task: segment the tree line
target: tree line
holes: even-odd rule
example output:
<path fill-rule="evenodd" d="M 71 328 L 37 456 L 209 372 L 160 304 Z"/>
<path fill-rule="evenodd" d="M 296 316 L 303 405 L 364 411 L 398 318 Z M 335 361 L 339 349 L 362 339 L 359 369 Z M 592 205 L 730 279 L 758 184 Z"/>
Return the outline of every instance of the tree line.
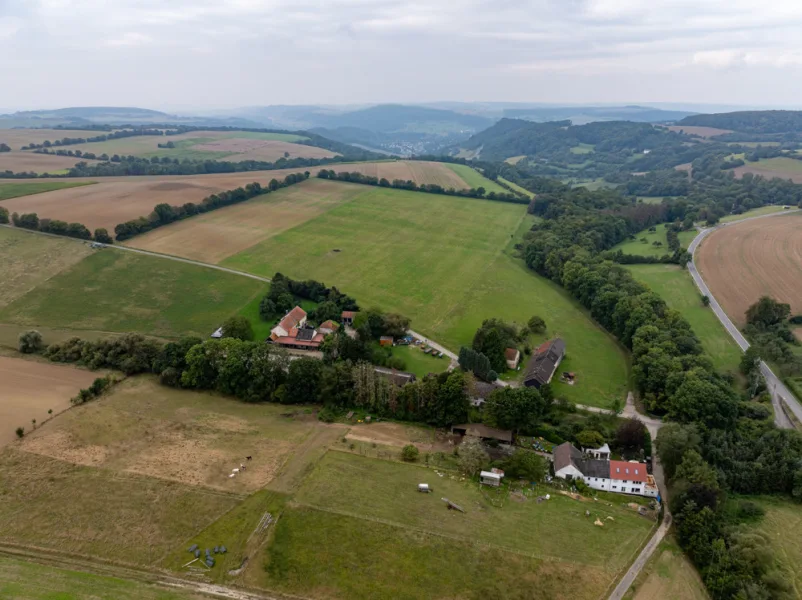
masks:
<path fill-rule="evenodd" d="M 411 180 L 396 179 L 391 182 L 385 178 L 380 178 L 363 174 L 358 172 L 336 172 L 332 170 L 322 169 L 317 173 L 319 178 L 374 186 L 445 195 L 476 198 L 520 204 L 528 204 L 530 199 L 522 195 L 491 192 L 487 193 L 484 187 L 457 190 L 453 188 L 445 188 L 437 184 L 418 184 Z"/>
<path fill-rule="evenodd" d="M 70 223 L 55 219 L 44 218 L 40 219 L 36 213 L 25 213 L 20 215 L 16 212 L 12 213 L 9 219 L 9 212 L 5 207 L 0 207 L 0 224 L 7 224 L 11 222 L 16 227 L 85 240 L 94 240 L 101 243 L 110 244 L 114 242 L 105 228 L 96 228 L 94 234 L 84 225 L 76 222 Z"/>
<path fill-rule="evenodd" d="M 280 183 L 277 179 L 273 178 L 265 188 L 257 182 L 251 183 L 245 186 L 211 195 L 205 198 L 198 204 L 190 202 L 181 205 L 157 204 L 150 215 L 115 225 L 115 237 L 119 242 L 170 223 L 251 199 L 256 196 L 266 194 L 274 191 L 306 180 L 310 176 L 307 172 L 287 175 Z"/>
<path fill-rule="evenodd" d="M 142 136 L 164 136 L 178 133 L 178 131 L 148 128 L 138 128 L 136 129 L 124 129 L 95 136 L 85 137 L 66 137 L 52 141 L 46 139 L 41 143 L 32 143 L 22 146 L 20 150 L 37 149 L 49 149 L 53 147 L 100 142 L 131 137 Z"/>
<path fill-rule="evenodd" d="M 647 408 L 676 423 L 664 427 L 658 439 L 660 456 L 672 487 L 672 508 L 680 535 L 680 542 L 698 568 L 713 598 L 782 598 L 785 592 L 769 562 L 756 562 L 748 556 L 750 545 L 734 533 L 725 502 L 727 491 L 741 494 L 780 493 L 802 499 L 802 436 L 796 431 L 777 430 L 770 419 L 764 389 L 737 392 L 732 374 L 717 373 L 687 321 L 647 287 L 636 281 L 626 269 L 605 259 L 604 252 L 644 226 L 633 218 L 625 199 L 604 193 L 564 190 L 541 210 L 544 220 L 536 225 L 522 248 L 528 267 L 560 284 L 631 351 L 634 383 Z"/>

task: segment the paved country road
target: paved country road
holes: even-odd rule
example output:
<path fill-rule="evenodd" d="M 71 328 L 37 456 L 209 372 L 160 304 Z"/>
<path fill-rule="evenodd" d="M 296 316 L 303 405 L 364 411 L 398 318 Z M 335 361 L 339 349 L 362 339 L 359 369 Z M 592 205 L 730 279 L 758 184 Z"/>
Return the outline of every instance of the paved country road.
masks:
<path fill-rule="evenodd" d="M 726 314 L 708 288 L 696 266 L 695 259 L 695 252 L 706 237 L 715 230 L 754 219 L 775 217 L 801 211 L 797 210 L 789 210 L 789 211 L 774 213 L 722 224 L 712 228 L 702 229 L 689 246 L 688 251 L 692 256 L 692 260 L 687 264 L 688 270 L 702 295 L 706 295 L 710 300 L 710 307 L 731 336 L 743 352 L 749 347 L 749 343 Z M 772 398 L 775 416 L 775 424 L 781 428 L 790 429 L 794 427 L 784 410 L 782 400 L 798 419 L 802 422 L 802 405 L 775 374 L 765 362 L 761 361 L 760 368 L 761 372 L 765 378 Z"/>

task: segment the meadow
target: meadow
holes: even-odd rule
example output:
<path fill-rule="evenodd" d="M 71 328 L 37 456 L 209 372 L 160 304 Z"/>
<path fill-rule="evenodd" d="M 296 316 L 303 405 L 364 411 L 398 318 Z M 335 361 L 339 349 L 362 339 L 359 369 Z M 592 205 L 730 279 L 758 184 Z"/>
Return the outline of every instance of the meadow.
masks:
<path fill-rule="evenodd" d="M 759 216 L 781 212 L 785 210 L 783 206 L 779 205 L 769 205 L 749 210 L 739 214 L 728 215 L 720 219 L 720 222 L 725 223 L 737 221 Z"/>
<path fill-rule="evenodd" d="M 775 178 L 790 179 L 797 183 L 802 183 L 802 161 L 786 157 L 773 157 L 775 158 L 763 159 L 756 162 L 748 162 L 744 165 L 733 170 L 735 175 L 739 177 L 746 173 L 751 173 L 755 175 L 761 175 L 768 179 Z"/>
<path fill-rule="evenodd" d="M 656 265 L 630 265 L 626 267 L 637 280 L 645 284 L 666 302 L 670 308 L 679 311 L 690 324 L 693 330 L 700 340 L 705 351 L 709 355 L 718 370 L 737 372 L 742 352 L 710 308 L 702 305 L 700 293 L 686 270 L 676 265 L 654 264 Z"/>
<path fill-rule="evenodd" d="M 655 226 L 655 231 L 653 232 L 646 230 L 633 234 L 634 240 L 630 239 L 620 243 L 611 249 L 614 251 L 620 250 L 625 254 L 660 257 L 666 254 L 673 254 L 669 248 L 666 236 L 666 224 L 660 224 Z M 689 231 L 683 231 L 678 234 L 679 240 L 681 247 L 687 248 L 697 233 L 694 229 Z M 658 242 L 662 244 L 661 246 L 655 246 L 653 242 Z M 645 242 L 641 241 L 643 239 L 647 240 Z"/>
<path fill-rule="evenodd" d="M 708 600 L 709 598 L 699 574 L 682 551 L 673 537 L 667 537 L 660 544 L 652 557 L 625 596 L 624 600 Z"/>
<path fill-rule="evenodd" d="M 564 338 L 569 348 L 566 369 L 577 372 L 577 386 L 555 385 L 556 393 L 578 403 L 608 407 L 614 398 L 624 398 L 627 384 L 627 361 L 623 352 L 561 288 L 529 271 L 520 260 L 511 257 L 511 245 L 532 220 L 519 205 L 371 187 L 353 200 L 222 261 L 222 265 L 268 277 L 279 271 L 293 278 L 312 278 L 334 286 L 355 297 L 362 306 L 398 312 L 411 318 L 413 328 L 455 351 L 469 343 L 484 318 L 496 317 L 523 324 L 533 315 L 544 317 L 549 328 L 546 335 L 533 338 L 533 344 L 556 335 Z"/>
<path fill-rule="evenodd" d="M 514 190 L 523 194 L 530 198 L 534 198 L 535 194 L 516 184 L 510 181 L 503 178 L 504 177 L 499 177 L 499 181 L 507 185 Z"/>
<path fill-rule="evenodd" d="M 159 587 L 153 584 L 141 581 L 127 580 L 116 577 L 66 569 L 2 556 L 0 560 L 0 597 L 9 599 L 30 600 L 82 600 L 88 598 L 95 600 L 202 600 L 208 596 L 173 588 Z"/>
<path fill-rule="evenodd" d="M 470 188 L 475 188 L 484 187 L 487 193 L 493 192 L 500 193 L 509 193 L 506 189 L 499 185 L 495 182 L 487 178 L 474 168 L 467 165 L 463 165 L 448 163 L 442 163 L 448 168 L 455 172 L 467 185 Z"/>
<path fill-rule="evenodd" d="M 231 206 L 187 219 L 127 240 L 126 245 L 165 254 L 171 254 L 215 264 L 230 256 L 303 223 L 338 206 L 370 192 L 367 186 L 343 185 L 335 182 L 314 178 L 300 185 L 296 185 Z"/>
<path fill-rule="evenodd" d="M 111 249 L 95 251 L 70 267 L 60 269 L 46 279 L 39 274 L 21 276 L 12 290 L 27 292 L 15 296 L 0 312 L 0 322 L 26 326 L 123 332 L 133 331 L 169 338 L 191 335 L 206 337 L 228 317 L 236 312 L 263 291 L 264 285 L 258 281 L 193 265 Z M 38 284 L 29 291 L 22 289 L 32 276 Z M 82 249 L 87 247 L 70 239 L 62 242 Z M 27 235 L 39 241 L 47 238 L 13 231 L 17 235 Z M 31 253 L 31 260 L 43 254 Z M 44 265 L 46 271 L 51 265 Z"/>
<path fill-rule="evenodd" d="M 38 154 L 27 152 L 8 152 L 0 153 L 0 174 L 4 171 L 10 171 L 15 173 L 28 172 L 33 172 L 39 174 L 49 173 L 50 174 L 59 174 L 71 168 L 84 159 L 74 157 L 42 154 Z"/>
<path fill-rule="evenodd" d="M 752 220 L 718 229 L 705 238 L 696 254 L 697 266 L 706 283 L 725 311 L 736 324 L 743 325 L 747 308 L 765 294 L 781 302 L 790 303 L 792 315 L 802 312 L 802 265 L 798 259 L 802 254 L 802 214 L 791 215 Z"/>
<path fill-rule="evenodd" d="M 392 354 L 404 360 L 405 364 L 405 371 L 413 373 L 421 379 L 430 373 L 439 373 L 444 371 L 449 367 L 450 359 L 446 356 L 438 358 L 424 353 L 419 346 L 411 345 L 409 346 L 397 346 L 392 349 Z"/>

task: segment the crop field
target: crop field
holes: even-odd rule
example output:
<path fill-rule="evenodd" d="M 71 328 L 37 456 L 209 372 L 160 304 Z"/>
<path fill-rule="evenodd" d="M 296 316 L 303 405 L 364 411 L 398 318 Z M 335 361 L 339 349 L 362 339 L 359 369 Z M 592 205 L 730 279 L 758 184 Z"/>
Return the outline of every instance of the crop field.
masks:
<path fill-rule="evenodd" d="M 63 182 L 50 181 L 38 183 L 6 183 L 0 184 L 0 201 L 18 197 L 52 191 L 62 189 L 90 185 L 90 182 L 75 182 L 65 181 Z"/>
<path fill-rule="evenodd" d="M 11 171 L 16 173 L 23 172 L 47 173 L 56 174 L 71 168 L 76 164 L 84 159 L 74 157 L 53 155 L 37 154 L 30 152 L 6 152 L 0 154 L 0 174 L 4 171 Z"/>
<path fill-rule="evenodd" d="M 666 254 L 673 254 L 669 248 L 666 235 L 666 224 L 660 224 L 655 227 L 657 231 L 651 232 L 644 230 L 638 233 L 634 234 L 635 239 L 622 242 L 615 246 L 612 250 L 615 251 L 620 250 L 625 254 L 660 257 Z M 697 234 L 695 230 L 683 231 L 678 234 L 679 240 L 681 247 L 686 248 Z M 662 246 L 655 246 L 653 242 L 660 242 Z M 640 241 L 643 239 L 647 241 Z"/>
<path fill-rule="evenodd" d="M 768 159 L 762 159 L 754 163 L 750 162 L 733 170 L 738 178 L 745 173 L 751 173 L 755 175 L 761 175 L 767 179 L 775 178 L 790 179 L 797 183 L 802 183 L 802 161 L 785 157 L 776 157 Z"/>
<path fill-rule="evenodd" d="M 3 498 L 0 508 L 0 541 L 52 549 L 75 555 L 91 555 L 136 564 L 153 564 L 196 532 L 236 505 L 242 498 L 235 495 L 142 476 L 77 465 L 6 447 L 0 454 L 0 494 Z"/>
<path fill-rule="evenodd" d="M 262 141 L 295 142 L 306 138 L 295 134 L 234 131 L 202 131 L 198 130 L 170 136 L 135 136 L 99 142 L 94 142 L 69 146 L 68 149 L 77 149 L 99 155 L 104 153 L 110 156 L 114 154 L 139 156 L 149 158 L 166 156 L 179 159 L 189 158 L 194 159 L 212 158 L 219 159 L 245 151 L 236 147 L 236 143 L 250 141 Z M 158 144 L 165 144 L 172 141 L 176 148 L 159 148 Z M 222 146 L 209 148 L 199 146 L 222 143 Z M 310 151 L 321 150 L 310 146 Z"/>
<path fill-rule="evenodd" d="M 315 178 L 306 182 L 238 204 L 200 215 L 163 227 L 126 241 L 126 245 L 166 254 L 171 254 L 211 263 L 217 263 L 228 257 L 311 219 L 364 194 L 370 194 L 372 188 L 359 185 L 348 185 Z"/>
<path fill-rule="evenodd" d="M 683 132 L 688 135 L 695 135 L 703 138 L 707 138 L 725 134 L 732 133 L 732 130 L 721 129 L 717 128 L 700 126 L 692 126 L 676 125 L 666 127 L 667 129 L 678 133 Z"/>
<path fill-rule="evenodd" d="M 61 269 L 46 280 L 38 274 L 22 275 L 23 280 L 13 287 L 19 289 L 27 281 L 26 277 L 34 277 L 39 284 L 23 295 L 15 295 L 15 299 L 0 310 L 0 322 L 26 326 L 123 332 L 133 331 L 170 338 L 186 335 L 206 336 L 263 290 L 262 282 L 193 265 L 111 249 L 96 251 L 68 269 Z M 79 248 L 87 247 L 72 240 L 63 240 Z M 36 236 L 37 242 L 45 236 Z"/>
<path fill-rule="evenodd" d="M 327 149 L 283 141 L 234 138 L 218 140 L 192 146 L 193 150 L 200 152 L 221 152 L 227 155 L 226 160 L 236 162 L 247 160 L 266 161 L 275 161 L 281 158 L 329 158 L 339 155 Z"/>
<path fill-rule="evenodd" d="M 630 560 L 651 529 L 651 523 L 626 508 L 598 503 L 589 506 L 552 492 L 552 500 L 539 504 L 534 501 L 534 494 L 514 499 L 478 489 L 477 484 L 460 481 L 458 477 L 433 477 L 436 473 L 416 466 L 330 451 L 314 468 L 281 518 L 265 560 L 265 573 L 249 572 L 259 583 L 292 592 L 317 595 L 330 590 L 335 598 L 415 598 L 423 596 L 448 597 L 481 597 L 526 582 L 527 589 L 538 591 L 533 597 L 566 598 L 597 598 Z M 428 495 L 417 493 L 417 484 L 428 479 L 437 493 Z M 465 514 L 447 510 L 440 498 L 445 496 L 465 509 Z M 596 515 L 605 522 L 604 528 L 592 525 Z M 592 517 L 584 517 L 585 507 L 591 509 Z"/>
<path fill-rule="evenodd" d="M 95 135 L 94 132 L 83 130 L 53 129 L 0 129 L 0 143 L 5 143 L 11 147 L 13 151 L 19 150 L 23 145 L 27 145 L 34 143 L 40 144 L 47 140 L 53 141 L 67 137 L 84 137 Z"/>
<path fill-rule="evenodd" d="M 702 305 L 700 293 L 686 270 L 674 265 L 654 264 L 656 265 L 632 265 L 626 266 L 636 279 L 644 283 L 667 303 L 669 307 L 680 312 L 689 323 L 700 340 L 705 351 L 711 358 L 716 368 L 725 371 L 737 372 L 742 352 L 710 308 Z"/>
<path fill-rule="evenodd" d="M 626 392 L 627 360 L 616 344 L 558 287 L 533 273 L 505 251 L 521 223 L 527 219 L 524 206 L 371 187 L 353 200 L 222 261 L 222 265 L 269 277 L 278 271 L 295 278 L 313 278 L 336 287 L 353 296 L 365 307 L 373 306 L 410 316 L 414 328 L 455 351 L 469 343 L 484 318 L 497 317 L 523 324 L 533 315 L 543 316 L 549 328 L 546 337 L 563 336 L 569 348 L 566 369 L 578 373 L 577 385 L 555 385 L 555 393 L 576 402 L 598 406 L 609 406 L 613 398 L 623 398 Z"/>
<path fill-rule="evenodd" d="M 727 314 L 739 325 L 744 325 L 746 309 L 764 294 L 791 305 L 792 314 L 799 314 L 802 310 L 802 215 L 792 215 L 747 221 L 716 230 L 705 239 L 697 252 L 697 265 L 709 288 Z"/>
<path fill-rule="evenodd" d="M 0 560 L 0 597 L 18 600 L 79 600 L 90 598 L 94 600 L 201 600 L 208 599 L 207 595 L 201 595 L 188 591 L 158 587 L 148 583 L 121 579 L 114 577 L 70 570 L 2 556 Z"/>
<path fill-rule="evenodd" d="M 92 252 L 89 247 L 74 240 L 37 235 L 23 231 L 18 231 L 8 227 L 0 227 L 0 282 L 0 310 L 17 298 L 21 297 L 52 277 L 76 264 Z"/>
<path fill-rule="evenodd" d="M 66 366 L 42 363 L 15 358 L 0 356 L 0 395 L 3 399 L 0 403 L 0 448 L 16 439 L 15 429 L 20 426 L 30 431 L 33 418 L 40 424 L 49 417 L 48 411 L 52 410 L 54 415 L 70 407 L 70 399 L 82 388 L 88 387 L 99 374 L 94 374 L 89 371 Z"/>
<path fill-rule="evenodd" d="M 625 600 L 705 600 L 709 598 L 699 574 L 673 538 L 666 538 L 661 543 L 648 563 L 625 596 Z"/>
<path fill-rule="evenodd" d="M 385 178 L 391 182 L 396 179 L 407 181 L 411 180 L 420 185 L 424 183 L 441 185 L 445 188 L 467 189 L 473 186 L 462 177 L 446 163 L 418 161 L 384 161 L 371 163 L 358 163 L 338 165 L 333 165 L 325 167 L 339 172 L 359 172 L 365 175 Z M 488 181 L 477 173 L 475 174 L 483 180 Z"/>
<path fill-rule="evenodd" d="M 299 407 L 288 408 L 277 404 L 248 404 L 214 394 L 174 389 L 159 385 L 155 378 L 135 377 L 118 384 L 110 394 L 95 402 L 76 407 L 46 426 L 26 436 L 21 446 L 24 451 L 67 461 L 79 465 L 98 467 L 125 473 L 133 473 L 236 493 L 251 493 L 269 484 L 290 455 L 310 433 L 317 422 L 313 415 L 305 415 Z M 232 479 L 228 477 L 233 468 L 239 468 L 245 456 L 253 456 L 246 471 Z"/>

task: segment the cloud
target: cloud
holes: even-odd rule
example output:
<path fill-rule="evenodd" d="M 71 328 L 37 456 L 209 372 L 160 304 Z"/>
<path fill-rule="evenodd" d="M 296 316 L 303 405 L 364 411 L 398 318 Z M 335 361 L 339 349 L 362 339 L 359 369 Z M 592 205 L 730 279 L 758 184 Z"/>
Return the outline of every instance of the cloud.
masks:
<path fill-rule="evenodd" d="M 0 62 L 0 78 L 15 95 L 9 101 L 23 106 L 42 101 L 42 84 L 34 75 L 45 71 L 57 78 L 53 64 L 67 65 L 59 97 L 46 96 L 58 104 L 116 103 L 153 105 L 166 102 L 164 83 L 170 84 L 169 100 L 177 104 L 257 104 L 495 99 L 523 101 L 613 101 L 726 99 L 730 103 L 797 101 L 792 84 L 798 87 L 802 57 L 802 1 L 774 0 L 755 9 L 754 0 L 431 0 L 170 0 L 25 0 L 0 0 L 0 51 L 8 60 Z M 72 85 L 66 74 L 81 77 L 82 86 Z M 114 49 L 98 53 L 92 44 Z M 741 81 L 726 79 L 736 70 Z"/>

